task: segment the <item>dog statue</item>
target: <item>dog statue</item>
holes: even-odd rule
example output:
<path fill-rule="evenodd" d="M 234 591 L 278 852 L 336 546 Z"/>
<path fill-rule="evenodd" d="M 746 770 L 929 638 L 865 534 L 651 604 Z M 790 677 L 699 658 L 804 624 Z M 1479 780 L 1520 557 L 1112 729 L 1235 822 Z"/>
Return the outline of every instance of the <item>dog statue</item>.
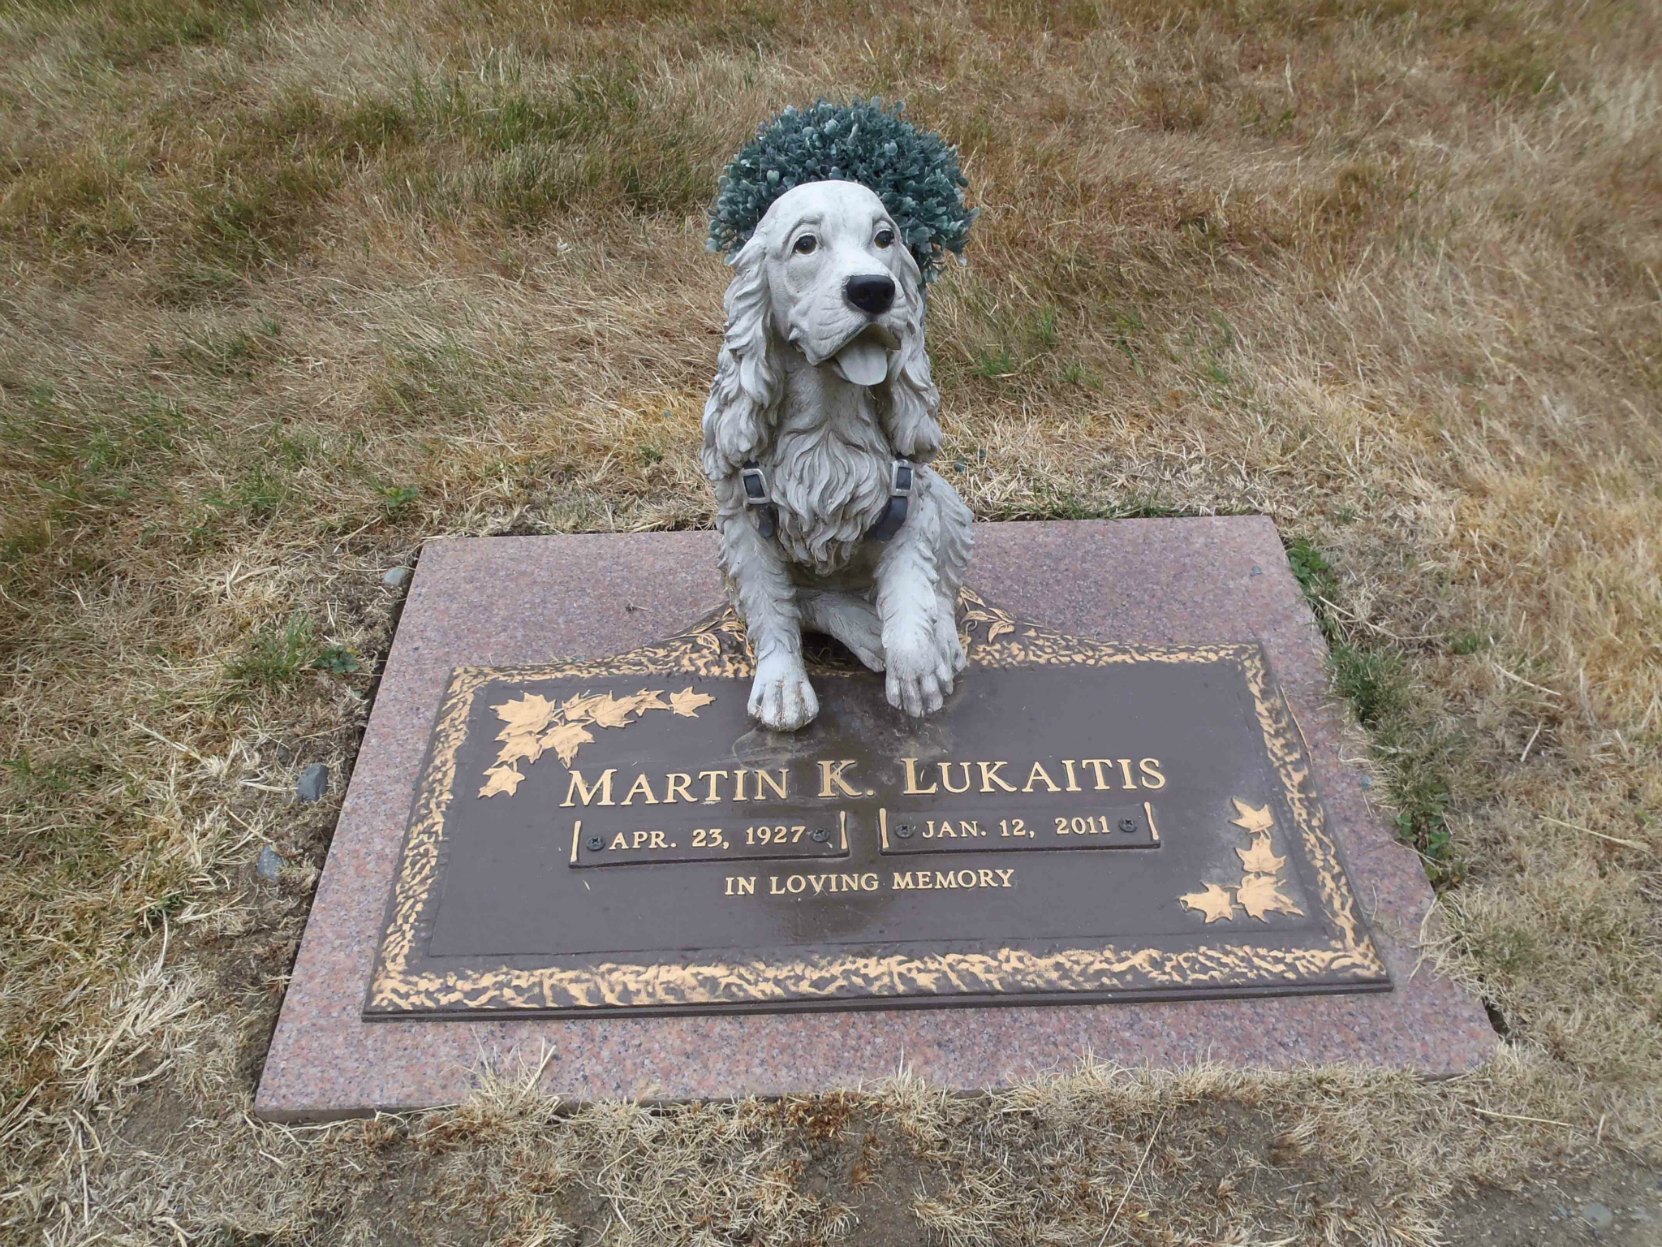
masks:
<path fill-rule="evenodd" d="M 732 263 L 736 271 L 725 296 L 726 331 L 703 420 L 703 464 L 717 495 L 722 568 L 754 650 L 756 666 L 748 713 L 772 730 L 799 730 L 816 716 L 819 704 L 802 659 L 802 632 L 822 632 L 839 640 L 870 670 L 885 672 L 887 701 L 914 717 L 939 710 L 966 663 L 956 624 L 956 602 L 970 551 L 972 514 L 950 484 L 926 465 L 939 448 L 938 399 L 925 349 L 923 284 L 919 268 L 877 194 L 848 180 L 796 185 L 774 201 Z"/>

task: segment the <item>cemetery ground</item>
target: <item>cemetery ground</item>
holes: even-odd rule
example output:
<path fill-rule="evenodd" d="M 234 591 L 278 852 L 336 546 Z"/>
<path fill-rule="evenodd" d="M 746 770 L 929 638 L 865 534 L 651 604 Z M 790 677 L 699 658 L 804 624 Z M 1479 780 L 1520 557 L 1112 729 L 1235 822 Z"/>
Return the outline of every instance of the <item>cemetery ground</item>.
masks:
<path fill-rule="evenodd" d="M 1657 1241 L 1662 1063 L 1662 164 L 1658 5 L 1321 0 L 958 5 L 535 3 L 27 0 L 0 13 L 0 705 L 0 894 L 6 974 L 0 1002 L 0 1240 L 21 1243 L 1359 1243 Z M 961 146 L 981 222 L 931 298 L 930 331 L 947 435 L 942 467 L 984 520 L 1265 511 L 1275 516 L 1332 647 L 1333 690 L 1355 708 L 1354 756 L 1439 890 L 1424 955 L 1486 1000 L 1503 1041 L 1492 1065 L 1442 1083 L 1357 1068 L 1151 1073 L 1097 1065 L 989 1096 L 948 1097 L 904 1075 L 864 1093 L 687 1107 L 561 1106 L 528 1093 L 519 1069 L 460 1107 L 308 1128 L 252 1121 L 251 1096 L 412 560 L 426 535 L 665 529 L 709 523 L 696 451 L 726 272 L 702 247 L 705 208 L 723 160 L 778 107 L 826 93 L 897 96 Z M 323 800 L 297 803 L 296 780 L 314 762 L 331 769 Z"/>

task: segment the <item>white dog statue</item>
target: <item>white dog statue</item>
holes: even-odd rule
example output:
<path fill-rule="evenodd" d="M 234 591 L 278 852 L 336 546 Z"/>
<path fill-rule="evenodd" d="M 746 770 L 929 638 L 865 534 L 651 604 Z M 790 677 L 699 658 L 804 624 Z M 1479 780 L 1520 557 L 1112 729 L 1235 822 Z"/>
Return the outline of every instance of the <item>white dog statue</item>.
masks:
<path fill-rule="evenodd" d="M 956 625 L 956 604 L 971 545 L 972 514 L 953 488 L 926 464 L 939 449 L 938 400 L 925 348 L 923 285 L 919 269 L 878 195 L 862 184 L 821 180 L 796 186 L 775 200 L 732 262 L 737 271 L 725 295 L 726 331 L 703 420 L 703 464 L 717 494 L 722 566 L 736 607 L 745 621 L 757 664 L 748 712 L 769 729 L 799 730 L 816 716 L 819 704 L 802 659 L 802 631 L 824 632 L 845 644 L 869 669 L 886 672 L 887 701 L 915 717 L 939 710 L 966 662 Z"/>

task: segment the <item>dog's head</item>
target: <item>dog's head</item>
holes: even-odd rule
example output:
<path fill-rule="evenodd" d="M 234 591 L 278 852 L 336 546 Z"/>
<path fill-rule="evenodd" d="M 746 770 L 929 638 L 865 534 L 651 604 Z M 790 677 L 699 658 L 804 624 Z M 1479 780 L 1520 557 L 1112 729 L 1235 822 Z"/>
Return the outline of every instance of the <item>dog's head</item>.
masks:
<path fill-rule="evenodd" d="M 810 366 L 826 367 L 849 384 L 874 388 L 886 433 L 896 453 L 926 460 L 938 449 L 937 400 L 924 347 L 922 282 L 918 267 L 878 196 L 862 184 L 824 180 L 796 186 L 775 201 L 732 262 L 736 271 L 726 295 L 727 329 L 704 420 L 706 472 L 713 478 L 725 476 L 760 450 L 769 432 L 785 368 L 784 351 L 797 350 Z"/>
<path fill-rule="evenodd" d="M 774 328 L 815 367 L 829 362 L 835 372 L 851 383 L 872 387 L 887 379 L 890 353 L 898 351 L 917 292 L 915 278 L 909 282 L 906 267 L 916 268 L 879 196 L 864 186 L 849 182 L 828 181 L 803 184 L 785 193 L 770 207 L 744 251 L 754 248 L 764 273 Z"/>

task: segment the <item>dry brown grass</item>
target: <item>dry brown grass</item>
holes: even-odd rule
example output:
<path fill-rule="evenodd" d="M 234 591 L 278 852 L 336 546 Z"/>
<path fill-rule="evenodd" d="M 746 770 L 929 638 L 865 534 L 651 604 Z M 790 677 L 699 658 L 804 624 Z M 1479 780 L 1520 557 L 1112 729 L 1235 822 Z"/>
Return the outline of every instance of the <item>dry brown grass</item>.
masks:
<path fill-rule="evenodd" d="M 0 902 L 7 969 L 0 1027 L 1 1224 L 15 1242 L 910 1242 L 987 1243 L 1434 1242 L 1452 1196 L 1655 1151 L 1662 1112 L 1662 492 L 1662 113 L 1657 5 L 1120 2 L 883 9 L 847 4 L 492 6 L 32 0 L 1 13 L 0 688 Z M 1364 1071 L 1145 1074 L 1102 1069 L 981 1099 L 953 1100 L 904 1080 L 865 1097 L 648 1110 L 604 1104 L 569 1115 L 507 1083 L 461 1109 L 300 1131 L 250 1122 L 251 1091 L 334 813 L 288 798 L 304 762 L 348 766 L 395 601 L 379 580 L 428 534 L 688 526 L 708 518 L 694 453 L 725 274 L 701 249 L 702 207 L 723 157 L 782 103 L 849 91 L 897 95 L 962 145 L 982 214 L 970 264 L 940 285 L 931 324 L 955 481 L 984 518 L 1268 509 L 1298 545 L 1391 808 L 1445 886 L 1434 955 L 1495 1005 L 1509 1042 L 1492 1069 L 1438 1086 Z M 291 863 L 274 886 L 251 871 L 266 843 Z"/>

